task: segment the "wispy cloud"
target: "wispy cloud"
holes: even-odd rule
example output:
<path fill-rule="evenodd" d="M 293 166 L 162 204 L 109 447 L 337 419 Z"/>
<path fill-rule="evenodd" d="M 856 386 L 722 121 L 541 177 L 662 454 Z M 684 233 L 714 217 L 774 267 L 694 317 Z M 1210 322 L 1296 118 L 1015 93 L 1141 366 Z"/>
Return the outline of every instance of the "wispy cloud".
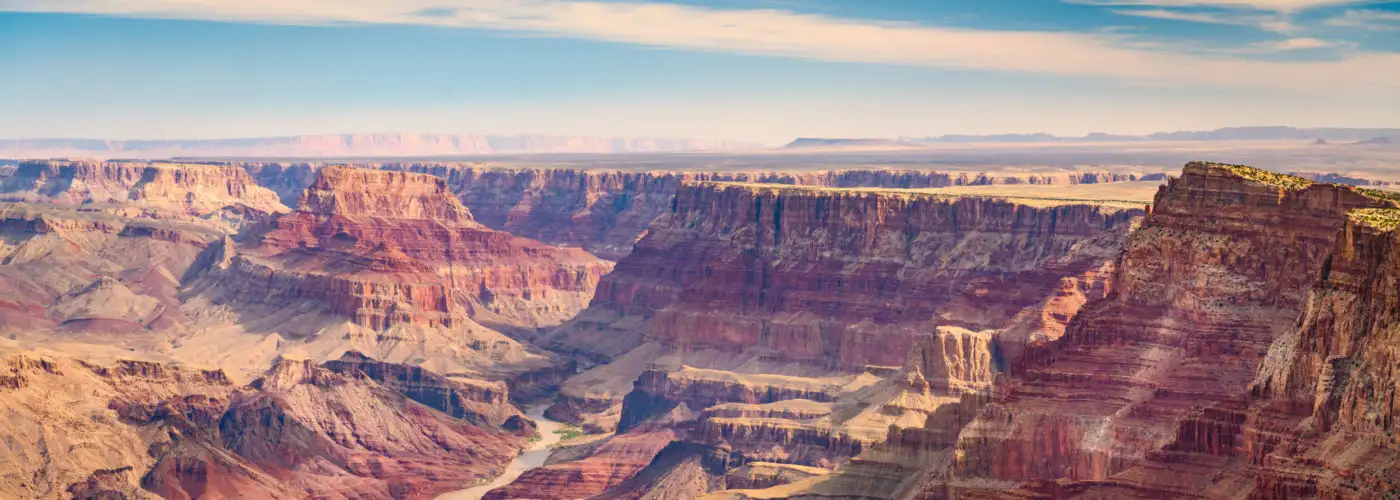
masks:
<path fill-rule="evenodd" d="M 1227 55 L 1169 51 L 1135 46 L 1119 35 L 1037 31 L 997 31 L 846 19 L 776 10 L 723 10 L 663 3 L 524 0 L 404 0 L 392 2 L 377 0 L 0 0 L 0 11 L 59 12 L 116 16 L 309 25 L 367 24 L 405 24 L 493 30 L 615 42 L 666 48 L 929 67 L 1125 79 L 1160 84 L 1204 84 L 1283 88 L 1400 88 L 1400 54 L 1355 52 L 1335 61 L 1283 62 Z M 1256 4 L 1287 11 L 1312 5 L 1337 4 L 1340 0 L 1219 0 L 1208 3 Z M 1193 0 L 1152 0 L 1160 4 L 1204 4 Z"/>
<path fill-rule="evenodd" d="M 1301 38 L 1290 38 L 1281 40 L 1260 42 L 1236 49 L 1229 50 L 1231 52 L 1245 54 L 1273 54 L 1298 51 L 1345 47 L 1354 47 L 1351 43 L 1307 37 Z"/>
<path fill-rule="evenodd" d="M 1299 31 L 1297 27 L 1288 16 L 1268 14 L 1249 14 L 1206 12 L 1195 12 L 1158 9 L 1115 9 L 1111 12 L 1122 15 L 1181 21 L 1198 23 L 1231 25 L 1255 27 L 1262 30 L 1285 34 L 1290 34 Z"/>
<path fill-rule="evenodd" d="M 1392 12 L 1372 10 L 1349 10 L 1338 16 L 1328 19 L 1323 23 L 1329 26 L 1369 30 L 1374 31 L 1393 31 L 1400 30 L 1400 12 Z"/>
<path fill-rule="evenodd" d="M 1218 8 L 1241 9 L 1282 13 L 1293 13 L 1314 8 L 1373 3 L 1377 0 L 1071 0 L 1075 3 L 1102 5 L 1132 6 L 1175 7 L 1213 7 Z"/>

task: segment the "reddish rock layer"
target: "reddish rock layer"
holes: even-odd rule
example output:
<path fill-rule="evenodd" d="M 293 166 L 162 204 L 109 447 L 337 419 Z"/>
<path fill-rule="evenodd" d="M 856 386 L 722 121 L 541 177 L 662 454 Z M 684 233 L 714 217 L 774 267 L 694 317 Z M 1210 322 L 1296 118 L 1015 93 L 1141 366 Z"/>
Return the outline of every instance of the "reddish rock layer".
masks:
<path fill-rule="evenodd" d="M 746 377 L 714 370 L 685 369 L 680 371 L 648 370 L 635 381 L 633 391 L 624 399 L 621 419 L 618 425 L 618 432 L 624 432 L 653 416 L 669 413 L 680 404 L 694 412 L 722 403 L 740 403 L 757 404 L 796 399 L 824 402 L 833 401 L 842 390 L 840 386 L 826 386 L 815 384 L 809 379 L 790 377 L 755 375 Z"/>
<path fill-rule="evenodd" d="M 1176 439 L 1181 422 L 1193 419 L 1190 408 L 1228 399 L 1244 392 L 1272 340 L 1290 326 L 1350 209 L 1392 205 L 1349 187 L 1309 184 L 1303 180 L 1243 167 L 1193 163 L 1159 192 L 1151 214 L 1130 238 L 1107 298 L 1086 304 L 1056 345 L 1030 351 L 1005 392 L 962 432 L 957 448 L 956 473 L 963 478 L 1101 480 L 1124 469 Z M 1201 420 L 1228 421 L 1236 417 L 1205 417 Z"/>
<path fill-rule="evenodd" d="M 608 266 L 582 251 L 556 248 L 481 227 L 438 178 L 416 174 L 335 167 L 322 169 L 318 180 L 307 190 L 297 211 L 273 220 L 234 255 L 226 257 L 217 277 L 220 301 L 275 305 L 315 297 L 330 313 L 351 318 L 358 324 L 380 330 L 403 324 L 431 327 L 453 327 L 464 323 L 466 318 L 532 327 L 563 320 L 580 307 Z"/>
<path fill-rule="evenodd" d="M 1140 211 L 1085 205 L 1035 207 L 1001 199 L 945 197 L 885 191 L 855 191 L 704 183 L 683 185 L 669 214 L 655 223 L 643 241 L 601 282 L 591 307 L 546 342 L 602 359 L 610 359 L 645 339 L 680 348 L 765 349 L 773 359 L 817 364 L 835 369 L 858 370 L 867 365 L 901 366 L 917 332 L 939 323 L 979 330 L 1008 328 L 1026 307 L 1040 308 L 1052 296 L 1062 295 L 1062 277 L 1084 277 L 1086 293 L 1103 292 L 1099 279 L 1118 245 L 1112 236 L 1123 234 Z M 1072 304 L 1059 314 L 1073 314 Z"/>
<path fill-rule="evenodd" d="M 837 187 L 924 188 L 992 184 L 1075 184 L 1165 179 L 1163 174 L 1096 172 L 1072 172 L 1013 174 L 962 172 L 938 172 L 882 169 L 797 172 L 634 172 L 599 170 L 476 167 L 454 164 L 385 164 L 382 168 L 427 173 L 446 178 L 450 187 L 486 226 L 547 242 L 582 247 L 605 259 L 616 260 L 628 254 L 651 221 L 669 211 L 671 199 L 685 181 L 735 181 Z"/>

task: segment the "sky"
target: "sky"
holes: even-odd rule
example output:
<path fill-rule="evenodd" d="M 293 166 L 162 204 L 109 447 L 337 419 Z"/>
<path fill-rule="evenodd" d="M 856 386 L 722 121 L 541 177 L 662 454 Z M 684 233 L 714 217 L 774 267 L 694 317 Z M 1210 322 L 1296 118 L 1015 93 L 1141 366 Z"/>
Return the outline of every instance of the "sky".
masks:
<path fill-rule="evenodd" d="M 1400 2 L 1353 0 L 603 0 L 0 0 L 0 138 L 206 138 L 378 132 L 540 134 L 704 138 L 781 144 L 796 137 L 880 137 L 1039 132 L 1074 136 L 1090 132 L 1137 133 L 1255 125 L 1388 127 L 1400 125 Z"/>

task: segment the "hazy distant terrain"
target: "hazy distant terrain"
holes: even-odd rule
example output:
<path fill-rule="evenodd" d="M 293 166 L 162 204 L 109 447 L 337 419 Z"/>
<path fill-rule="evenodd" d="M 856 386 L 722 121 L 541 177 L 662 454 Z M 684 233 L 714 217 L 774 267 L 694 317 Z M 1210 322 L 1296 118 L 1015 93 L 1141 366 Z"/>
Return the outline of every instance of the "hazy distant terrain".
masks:
<path fill-rule="evenodd" d="M 0 157 L 18 158 L 72 157 L 115 158 L 163 158 L 181 156 L 283 156 L 291 157 L 348 156 L 445 155 L 523 153 L 603 153 L 750 149 L 759 146 L 740 142 L 666 138 L 620 138 L 536 135 L 428 134 L 383 133 L 377 134 L 305 135 L 280 137 L 174 140 L 38 139 L 0 140 Z"/>
<path fill-rule="evenodd" d="M 595 169 L 633 171 L 693 171 L 718 172 L 769 171 L 805 171 L 851 169 L 900 169 L 911 170 L 1035 172 L 1081 170 L 1164 172 L 1178 170 L 1182 163 L 1203 158 L 1235 163 L 1259 165 L 1278 171 L 1346 174 L 1376 180 L 1400 180 L 1400 146 L 1233 141 L 1229 142 L 1145 142 L 1098 144 L 934 144 L 915 149 L 799 150 L 784 149 L 751 151 L 603 154 L 535 154 L 392 156 L 362 159 L 352 156 L 329 156 L 312 159 L 282 156 L 264 158 L 214 157 L 205 160 L 308 161 L 358 163 L 398 161 L 428 161 L 461 162 L 496 167 Z"/>
<path fill-rule="evenodd" d="M 1228 127 L 1205 131 L 1188 131 L 1162 132 L 1143 135 L 1131 135 L 1100 133 L 1092 133 L 1077 137 L 1068 137 L 1042 133 L 1024 134 L 962 135 L 957 134 L 920 138 L 903 138 L 907 142 L 1091 142 L 1116 141 L 1306 141 L 1357 142 L 1374 140 L 1380 138 L 1400 137 L 1400 128 L 1341 128 L 1337 127 L 1305 128 L 1282 126 L 1254 126 L 1250 127 Z"/>

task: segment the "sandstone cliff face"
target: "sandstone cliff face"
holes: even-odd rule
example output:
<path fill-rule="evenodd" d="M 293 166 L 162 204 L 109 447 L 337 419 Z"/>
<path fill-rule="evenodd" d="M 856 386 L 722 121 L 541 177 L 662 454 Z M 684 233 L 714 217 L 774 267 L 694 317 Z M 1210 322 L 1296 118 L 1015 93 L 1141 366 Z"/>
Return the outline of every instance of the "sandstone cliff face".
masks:
<path fill-rule="evenodd" d="M 1380 492 L 1400 492 L 1400 420 L 1396 420 L 1400 379 L 1395 369 L 1400 349 L 1400 338 L 1396 338 L 1395 314 L 1400 266 L 1395 222 L 1400 210 L 1390 209 L 1355 209 L 1339 234 L 1334 249 L 1322 265 L 1295 328 L 1274 343 L 1251 389 L 1251 406 L 1247 411 L 1223 412 L 1233 419 L 1214 419 L 1237 425 L 1209 427 L 1220 436 L 1215 456 L 1243 455 L 1260 468 L 1252 472 L 1256 498 L 1365 498 Z M 1186 443 L 1206 441 L 1210 433 L 1183 434 Z"/>
<path fill-rule="evenodd" d="M 352 317 L 357 324 L 380 330 L 402 323 L 433 327 L 454 325 L 468 317 L 523 326 L 537 326 L 567 318 L 585 301 L 607 266 L 581 251 L 562 250 L 481 227 L 446 188 L 442 180 L 416 174 L 332 167 L 321 170 L 319 179 L 306 191 L 296 212 L 271 220 L 266 229 L 227 261 L 226 270 L 242 278 L 230 279 L 228 299 L 268 303 L 310 295 L 319 297 L 333 313 Z"/>
<path fill-rule="evenodd" d="M 795 172 L 637 172 L 598 170 L 474 167 L 455 164 L 383 164 L 386 169 L 426 173 L 443 177 L 482 223 L 490 227 L 550 243 L 581 247 L 605 259 L 617 260 L 628 254 L 653 220 L 669 211 L 672 198 L 684 182 L 730 181 L 836 187 L 924 188 L 992 184 L 1041 184 L 1048 185 L 1117 182 L 1166 179 L 1163 174 L 1096 172 L 1074 172 L 1011 174 L 963 172 L 938 172 L 884 169 Z"/>
<path fill-rule="evenodd" d="M 1115 251 L 1112 239 L 1095 239 L 1105 234 L 1125 232 L 1139 211 L 1086 205 L 1032 206 L 1001 199 L 944 197 L 909 193 L 768 187 L 751 185 L 699 183 L 682 186 L 670 214 L 657 221 L 635 250 L 601 282 L 591 307 L 551 339 L 556 347 L 576 349 L 606 360 L 645 340 L 681 348 L 713 348 L 732 351 L 766 349 L 776 359 L 819 364 L 833 369 L 856 370 L 866 365 L 901 366 L 915 334 L 940 323 L 976 331 L 1007 328 L 1024 308 L 1041 305 L 1060 290 L 1062 276 L 1082 276 L 1094 282 Z M 1104 286 L 1087 285 L 1087 291 L 1103 292 Z"/>
<path fill-rule="evenodd" d="M 381 359 L 419 364 L 444 372 L 499 376 L 540 370 L 553 363 L 548 356 L 531 352 L 499 330 L 530 329 L 560 322 L 584 306 L 600 278 L 611 266 L 578 249 L 561 249 L 482 227 L 447 189 L 443 180 L 419 174 L 327 166 L 302 197 L 297 211 L 268 221 L 238 244 L 230 240 L 210 251 L 208 272 L 188 288 L 187 300 L 230 308 L 234 314 L 250 318 L 237 324 L 246 333 L 289 339 L 304 343 L 315 358 L 334 359 L 347 349 L 365 352 Z M 547 381 L 544 371 L 531 380 Z"/>
<path fill-rule="evenodd" d="M 1237 417 L 1192 413 L 1191 408 L 1232 399 L 1245 391 L 1271 342 L 1291 326 L 1351 209 L 1390 206 L 1394 203 L 1348 187 L 1310 184 L 1304 180 L 1243 167 L 1193 163 L 1159 192 L 1152 212 L 1129 240 L 1113 280 L 1114 288 L 1108 297 L 1085 305 L 1058 343 L 1029 351 L 1004 392 L 961 432 L 954 471 L 961 478 L 1104 480 L 1176 440 L 1179 431 L 1193 432 L 1184 422 L 1229 422 Z"/>

